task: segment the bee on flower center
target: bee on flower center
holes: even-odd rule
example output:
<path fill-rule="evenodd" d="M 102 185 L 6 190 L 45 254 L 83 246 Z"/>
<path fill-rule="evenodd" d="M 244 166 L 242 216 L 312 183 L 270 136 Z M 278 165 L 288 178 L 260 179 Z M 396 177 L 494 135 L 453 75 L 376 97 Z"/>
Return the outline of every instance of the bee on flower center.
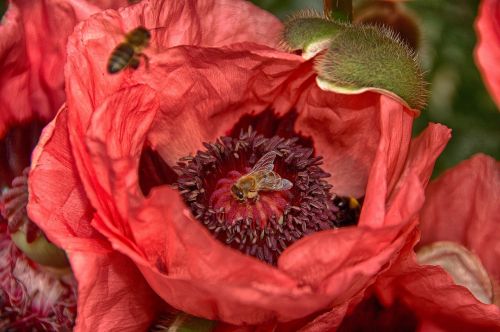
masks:
<path fill-rule="evenodd" d="M 139 26 L 128 33 L 125 37 L 125 41 L 117 45 L 111 54 L 107 66 L 107 71 L 111 74 L 117 73 L 122 70 L 128 67 L 135 69 L 139 67 L 141 55 L 145 60 L 147 67 L 148 63 L 148 57 L 141 51 L 148 46 L 151 36 L 149 30 L 141 26 Z"/>
<path fill-rule="evenodd" d="M 283 191 L 291 189 L 293 185 L 289 180 L 281 178 L 277 173 L 273 171 L 276 153 L 271 151 L 263 155 L 259 161 L 255 165 L 249 173 L 242 176 L 232 185 L 231 192 L 236 199 L 241 202 L 245 202 L 248 199 L 258 199 L 258 191 Z"/>

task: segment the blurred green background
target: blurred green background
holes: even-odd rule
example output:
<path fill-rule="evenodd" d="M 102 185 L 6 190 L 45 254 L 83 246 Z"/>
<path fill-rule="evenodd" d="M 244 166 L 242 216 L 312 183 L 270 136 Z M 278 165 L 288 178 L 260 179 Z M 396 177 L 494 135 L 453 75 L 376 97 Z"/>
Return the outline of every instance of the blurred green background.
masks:
<path fill-rule="evenodd" d="M 473 51 L 476 41 L 476 35 L 473 27 L 480 0 L 418 0 L 405 2 L 406 6 L 414 13 L 421 28 L 421 46 L 419 50 L 419 56 L 430 83 L 431 95 L 428 105 L 416 122 L 414 128 L 415 135 L 421 132 L 430 121 L 444 124 L 452 129 L 452 138 L 436 165 L 434 176 L 481 151 L 500 160 L 500 114 L 485 88 L 481 77 L 473 60 Z M 298 9 L 311 8 L 322 9 L 322 0 L 253 0 L 254 3 L 282 18 Z M 355 5 L 360 1 L 354 1 Z"/>
<path fill-rule="evenodd" d="M 4 12 L 5 13 L 7 6 L 7 1 L 5 0 L 0 0 L 0 18 L 3 17 Z M 1 25 L 1 21 L 0 23 Z"/>

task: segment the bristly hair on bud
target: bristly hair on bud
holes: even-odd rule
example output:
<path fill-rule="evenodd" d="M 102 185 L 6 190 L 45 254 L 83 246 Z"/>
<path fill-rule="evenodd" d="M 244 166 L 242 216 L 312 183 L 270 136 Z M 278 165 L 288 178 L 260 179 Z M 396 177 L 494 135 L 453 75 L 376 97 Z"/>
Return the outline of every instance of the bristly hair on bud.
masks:
<path fill-rule="evenodd" d="M 332 20 L 327 16 L 323 15 L 312 9 L 306 9 L 298 12 L 288 17 L 284 22 L 284 28 L 281 40 L 281 47 L 287 51 L 294 51 L 301 50 L 303 58 L 308 59 L 312 58 L 318 53 L 328 48 L 332 38 L 343 28 L 342 24 Z"/>
<path fill-rule="evenodd" d="M 391 30 L 385 27 L 356 25 L 345 28 L 332 39 L 327 52 L 317 60 L 316 69 L 318 73 L 317 84 L 324 90 L 347 94 L 356 94 L 368 91 L 375 91 L 395 98 L 417 112 L 425 106 L 428 93 L 423 73 L 419 65 L 414 52 Z"/>

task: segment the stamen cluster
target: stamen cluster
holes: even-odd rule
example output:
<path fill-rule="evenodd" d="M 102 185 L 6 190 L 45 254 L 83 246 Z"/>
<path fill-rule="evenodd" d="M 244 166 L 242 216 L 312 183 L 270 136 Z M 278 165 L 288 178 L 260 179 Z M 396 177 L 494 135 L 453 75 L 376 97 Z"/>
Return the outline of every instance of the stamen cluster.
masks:
<path fill-rule="evenodd" d="M 322 158 L 313 156 L 313 149 L 300 146 L 297 138 L 285 139 L 277 136 L 266 138 L 250 129 L 236 137 L 221 137 L 214 143 L 204 143 L 205 151 L 198 151 L 196 155 L 182 158 L 176 168 L 180 174 L 176 184 L 186 203 L 191 209 L 194 216 L 222 242 L 248 255 L 253 256 L 270 264 L 276 264 L 280 253 L 293 243 L 308 234 L 341 226 L 343 221 L 333 200 L 335 196 L 330 193 L 332 186 L 324 180 L 331 175 L 321 170 Z M 257 161 L 265 154 L 271 151 L 275 153 L 274 172 L 293 183 L 293 187 L 286 191 L 260 191 L 257 200 L 238 201 L 231 192 L 231 187 L 240 177 L 249 173 Z"/>

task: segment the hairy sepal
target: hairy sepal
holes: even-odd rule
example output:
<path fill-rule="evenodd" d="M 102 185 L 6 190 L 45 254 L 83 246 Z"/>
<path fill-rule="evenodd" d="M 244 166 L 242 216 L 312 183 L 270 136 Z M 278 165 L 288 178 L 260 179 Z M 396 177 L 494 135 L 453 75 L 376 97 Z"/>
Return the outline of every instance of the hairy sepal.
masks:
<path fill-rule="evenodd" d="M 375 91 L 389 96 L 396 99 L 417 112 L 425 106 L 427 95 L 426 83 L 423 77 L 423 73 L 418 65 L 415 55 L 396 35 L 386 28 L 374 26 L 351 26 L 345 28 L 332 39 L 327 52 L 316 62 L 317 79 L 318 85 L 324 90 L 347 94 L 356 94 L 368 91 Z"/>

